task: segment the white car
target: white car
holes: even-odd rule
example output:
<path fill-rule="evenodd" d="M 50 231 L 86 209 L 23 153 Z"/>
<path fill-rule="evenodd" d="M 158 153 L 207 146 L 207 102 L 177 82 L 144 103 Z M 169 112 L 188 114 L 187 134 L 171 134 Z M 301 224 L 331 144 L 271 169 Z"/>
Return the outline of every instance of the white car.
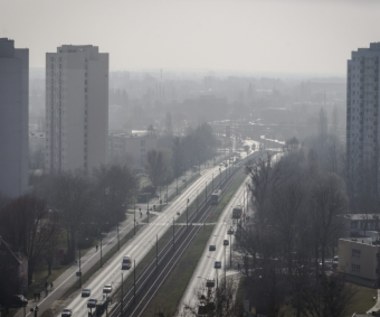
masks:
<path fill-rule="evenodd" d="M 61 314 L 61 317 L 71 317 L 72 315 L 72 310 L 70 309 L 65 308 L 65 310 L 64 308 Z"/>
<path fill-rule="evenodd" d="M 106 294 L 110 294 L 112 291 L 112 284 L 108 284 L 104 285 L 103 289 L 103 293 Z"/>

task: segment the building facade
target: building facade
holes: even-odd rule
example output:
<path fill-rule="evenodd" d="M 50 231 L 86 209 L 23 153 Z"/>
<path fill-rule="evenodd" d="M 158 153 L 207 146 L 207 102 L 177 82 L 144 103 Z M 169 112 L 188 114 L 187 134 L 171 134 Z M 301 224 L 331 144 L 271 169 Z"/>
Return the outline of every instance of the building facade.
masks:
<path fill-rule="evenodd" d="M 144 170 L 146 166 L 147 162 L 147 153 L 152 150 L 156 150 L 158 147 L 158 140 L 157 135 L 148 132 L 150 131 L 140 130 L 142 131 L 131 131 L 131 133 L 117 132 L 109 134 L 109 163 L 123 164 L 128 163 L 128 165 L 137 170 Z"/>
<path fill-rule="evenodd" d="M 379 75 L 380 43 L 371 43 L 369 48 L 361 48 L 353 52 L 350 60 L 348 60 L 347 71 L 347 129 L 346 133 L 347 147 L 347 151 L 348 185 L 351 199 L 356 203 L 352 206 L 357 209 L 361 208 L 364 212 L 372 204 L 378 200 L 380 189 L 380 175 L 379 171 L 380 167 L 379 161 L 380 139 L 380 113 L 379 111 L 380 93 Z"/>
<path fill-rule="evenodd" d="M 0 193 L 10 197 L 16 197 L 22 195 L 27 189 L 28 167 L 28 96 L 29 74 L 29 53 L 28 49 L 16 49 L 14 46 L 14 41 L 6 38 L 0 38 L 0 144 L 1 148 L 0 155 Z"/>
<path fill-rule="evenodd" d="M 71 45 L 64 45 L 57 48 L 57 53 L 46 53 L 46 148 L 45 167 L 48 172 L 53 173 L 80 170 L 87 172 L 106 163 L 107 140 L 108 130 L 108 88 L 109 58 L 108 53 L 99 53 L 98 47 L 90 45 L 77 46 Z"/>
<path fill-rule="evenodd" d="M 347 238 L 345 239 L 339 239 L 338 246 L 339 263 L 338 264 L 338 272 L 344 274 L 348 277 L 356 278 L 360 281 L 365 282 L 370 285 L 378 285 L 380 269 L 379 264 L 380 246 L 379 241 L 372 238 Z"/>

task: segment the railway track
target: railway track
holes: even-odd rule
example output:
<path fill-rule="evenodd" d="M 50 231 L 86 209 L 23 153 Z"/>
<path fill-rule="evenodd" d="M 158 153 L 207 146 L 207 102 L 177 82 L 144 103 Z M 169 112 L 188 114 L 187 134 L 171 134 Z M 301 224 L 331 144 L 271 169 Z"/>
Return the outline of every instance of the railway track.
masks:
<path fill-rule="evenodd" d="M 113 317 L 125 316 L 132 317 L 136 317 L 141 316 L 146 308 L 159 290 L 161 286 L 174 268 L 202 227 L 198 225 L 193 227 L 192 223 L 200 223 L 205 222 L 212 208 L 209 204 L 210 193 L 205 200 L 200 203 L 196 212 L 189 215 L 189 222 L 188 226 L 185 225 L 177 226 L 173 222 L 172 231 L 172 240 L 167 242 L 159 252 L 157 257 L 158 261 L 151 261 L 135 279 L 134 287 L 130 288 L 127 292 L 121 292 L 125 295 L 112 308 L 108 316 Z M 226 177 L 222 177 L 219 181 L 219 186 L 224 192 L 230 184 L 232 176 L 236 170 L 234 170 Z"/>

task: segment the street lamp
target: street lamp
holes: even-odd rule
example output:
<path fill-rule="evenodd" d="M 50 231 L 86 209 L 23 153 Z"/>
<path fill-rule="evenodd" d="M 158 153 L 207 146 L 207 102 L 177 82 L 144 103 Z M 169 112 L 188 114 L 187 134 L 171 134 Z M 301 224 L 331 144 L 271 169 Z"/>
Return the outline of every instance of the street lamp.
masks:
<path fill-rule="evenodd" d="M 102 254 L 103 256 L 102 251 L 102 242 L 103 238 L 101 232 L 100 235 L 100 267 L 104 266 L 103 265 L 103 263 Z"/>
<path fill-rule="evenodd" d="M 80 248 L 78 244 L 78 240 L 77 239 L 77 244 L 76 242 L 78 253 L 78 271 L 76 273 L 77 277 L 78 275 L 79 281 L 79 288 L 83 287 L 82 286 L 82 280 L 81 275 L 82 277 L 81 266 L 81 255 Z M 37 306 L 37 310 L 38 312 L 38 308 Z M 36 312 L 35 313 L 36 315 Z"/>
<path fill-rule="evenodd" d="M 133 209 L 134 215 L 134 235 L 136 235 L 136 204 L 134 199 L 134 205 Z"/>
<path fill-rule="evenodd" d="M 156 269 L 158 266 L 158 236 L 156 233 Z"/>
<path fill-rule="evenodd" d="M 117 224 L 117 240 L 118 250 L 120 250 L 120 245 L 119 230 L 119 221 Z"/>
<path fill-rule="evenodd" d="M 205 183 L 205 200 L 207 203 L 207 180 Z"/>
<path fill-rule="evenodd" d="M 233 233 L 234 232 L 230 229 L 227 233 L 229 235 L 229 239 L 230 255 L 230 259 L 229 263 L 230 261 L 229 266 L 231 269 L 232 265 L 232 250 L 231 237 Z"/>
<path fill-rule="evenodd" d="M 121 317 L 123 314 L 123 306 L 124 292 L 124 288 L 123 283 L 124 285 L 123 275 L 123 271 L 121 271 Z"/>
<path fill-rule="evenodd" d="M 229 244 L 229 241 L 228 240 L 224 240 L 223 242 L 224 250 L 224 288 L 226 288 L 226 266 L 227 268 L 226 261 L 226 248 Z"/>
<path fill-rule="evenodd" d="M 189 217 L 188 219 L 188 208 L 189 198 L 187 198 L 186 205 L 186 224 L 188 228 Z"/>

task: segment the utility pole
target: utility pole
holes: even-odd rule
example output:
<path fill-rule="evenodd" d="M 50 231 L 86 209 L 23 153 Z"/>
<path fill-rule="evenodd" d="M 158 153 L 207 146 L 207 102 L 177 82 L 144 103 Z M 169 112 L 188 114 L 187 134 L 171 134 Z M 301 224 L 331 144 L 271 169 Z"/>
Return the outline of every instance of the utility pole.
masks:
<path fill-rule="evenodd" d="M 123 270 L 121 273 L 121 307 L 120 305 L 121 309 L 121 316 L 123 316 L 123 302 L 124 294 L 124 290 L 123 283 L 124 285 L 123 276 Z"/>
<path fill-rule="evenodd" d="M 133 283 L 133 289 L 134 299 L 135 301 L 136 293 L 136 264 L 134 259 L 134 263 L 133 278 L 134 278 Z"/>
<path fill-rule="evenodd" d="M 156 268 L 158 268 L 158 236 L 156 233 Z"/>
<path fill-rule="evenodd" d="M 120 250 L 120 245 L 119 230 L 119 221 L 117 224 L 117 238 L 118 250 Z"/>
<path fill-rule="evenodd" d="M 136 234 L 136 208 L 135 199 L 134 202 L 134 210 L 133 208 L 134 212 L 134 232 L 133 230 L 134 233 L 134 237 Z"/>
<path fill-rule="evenodd" d="M 186 205 L 186 224 L 188 228 L 189 221 L 188 212 L 188 208 L 189 198 L 187 198 Z"/>
<path fill-rule="evenodd" d="M 100 237 L 100 266 L 102 267 L 103 266 L 102 251 L 102 237 Z"/>
<path fill-rule="evenodd" d="M 205 202 L 207 202 L 207 182 L 206 180 L 205 191 Z"/>
<path fill-rule="evenodd" d="M 81 263 L 81 254 L 80 249 L 77 243 L 78 253 L 78 270 L 79 284 L 81 289 L 82 285 L 82 280 Z M 38 307 L 37 310 L 38 312 Z"/>
<path fill-rule="evenodd" d="M 174 223 L 175 225 L 175 220 L 173 216 L 173 222 L 172 226 L 173 230 L 172 231 L 172 235 L 173 249 L 175 248 L 175 228 Z"/>

